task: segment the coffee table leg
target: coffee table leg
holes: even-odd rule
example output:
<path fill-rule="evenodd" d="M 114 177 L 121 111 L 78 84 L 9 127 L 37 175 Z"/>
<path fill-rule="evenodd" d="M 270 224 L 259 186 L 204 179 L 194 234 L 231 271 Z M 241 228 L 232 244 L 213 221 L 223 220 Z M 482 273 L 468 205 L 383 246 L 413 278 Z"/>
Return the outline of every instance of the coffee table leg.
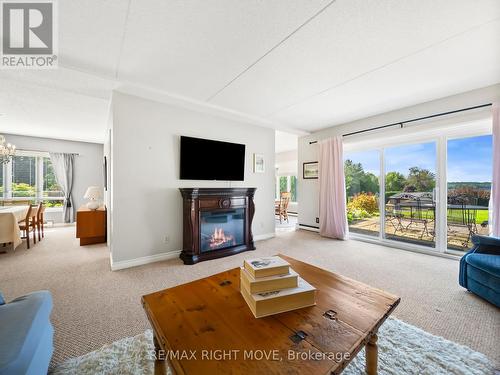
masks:
<path fill-rule="evenodd" d="M 377 343 L 378 338 L 377 334 L 373 334 L 370 338 L 366 346 L 366 371 L 368 375 L 376 375 L 377 373 L 378 352 Z"/>
<path fill-rule="evenodd" d="M 165 375 L 166 373 L 165 361 L 164 354 L 161 347 L 158 342 L 158 341 L 155 335 L 154 338 L 154 342 L 155 352 L 156 358 L 154 368 L 154 374 L 157 375 Z"/>

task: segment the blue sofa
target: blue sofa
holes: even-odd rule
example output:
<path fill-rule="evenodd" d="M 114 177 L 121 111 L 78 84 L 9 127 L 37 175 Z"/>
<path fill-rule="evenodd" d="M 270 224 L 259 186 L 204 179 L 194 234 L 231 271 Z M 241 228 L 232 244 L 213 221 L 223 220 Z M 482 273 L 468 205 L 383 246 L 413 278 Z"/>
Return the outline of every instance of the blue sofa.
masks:
<path fill-rule="evenodd" d="M 47 374 L 53 351 L 53 328 L 49 319 L 53 307 L 51 294 L 47 291 L 38 291 L 15 299 L 6 304 L 0 293 L 0 375 L 22 375 L 27 374 L 32 375 Z"/>
<path fill-rule="evenodd" d="M 500 238 L 495 237 L 479 236 L 477 235 L 472 237 L 474 247 L 461 258 L 460 265 L 459 284 L 465 288 L 490 302 L 500 308 Z"/>

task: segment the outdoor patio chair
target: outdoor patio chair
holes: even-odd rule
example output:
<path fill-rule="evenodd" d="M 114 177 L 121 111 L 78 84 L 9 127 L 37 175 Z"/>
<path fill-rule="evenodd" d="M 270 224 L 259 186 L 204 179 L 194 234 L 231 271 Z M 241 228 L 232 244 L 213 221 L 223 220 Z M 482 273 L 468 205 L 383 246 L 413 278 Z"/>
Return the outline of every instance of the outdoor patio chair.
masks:
<path fill-rule="evenodd" d="M 474 197 L 464 196 L 450 196 L 448 199 L 447 222 L 448 232 L 453 233 L 452 227 L 465 228 L 466 232 L 466 237 L 462 244 L 463 248 L 468 248 L 472 236 L 478 233 L 478 230 L 476 220 L 478 199 Z"/>
<path fill-rule="evenodd" d="M 398 230 L 402 232 L 405 229 L 402 223 L 403 214 L 400 206 L 398 202 L 394 204 L 389 203 L 386 205 L 385 218 L 386 216 L 386 221 L 390 223 L 394 228 L 394 232 L 393 235 L 395 235 L 396 234 Z"/>

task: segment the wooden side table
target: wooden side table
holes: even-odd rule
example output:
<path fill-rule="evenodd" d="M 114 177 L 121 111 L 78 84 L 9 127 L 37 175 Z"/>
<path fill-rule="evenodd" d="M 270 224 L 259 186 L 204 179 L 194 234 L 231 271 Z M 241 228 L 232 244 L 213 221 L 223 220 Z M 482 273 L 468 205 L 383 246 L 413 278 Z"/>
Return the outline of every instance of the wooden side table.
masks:
<path fill-rule="evenodd" d="M 80 239 L 80 246 L 92 244 L 102 243 L 106 242 L 106 224 L 107 220 L 106 218 L 107 212 L 105 206 L 101 206 L 96 210 L 91 210 L 84 206 L 83 206 L 78 209 L 76 217 L 76 237 Z"/>

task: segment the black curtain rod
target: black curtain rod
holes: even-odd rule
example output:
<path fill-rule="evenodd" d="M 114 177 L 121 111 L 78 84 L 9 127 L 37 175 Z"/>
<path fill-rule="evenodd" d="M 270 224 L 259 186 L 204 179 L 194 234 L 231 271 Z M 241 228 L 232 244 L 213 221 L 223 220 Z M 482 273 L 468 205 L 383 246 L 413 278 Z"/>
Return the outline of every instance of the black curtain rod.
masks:
<path fill-rule="evenodd" d="M 386 128 L 396 126 L 400 126 L 402 129 L 404 124 L 433 118 L 452 114 L 482 108 L 487 107 L 492 105 L 492 103 L 484 104 L 466 108 L 444 112 L 417 118 L 403 121 L 389 124 L 367 129 L 362 130 L 349 133 L 343 134 L 343 137 L 347 137 L 353 135 L 359 134 L 372 131 Z M 312 141 L 308 144 L 314 144 L 319 141 Z"/>

